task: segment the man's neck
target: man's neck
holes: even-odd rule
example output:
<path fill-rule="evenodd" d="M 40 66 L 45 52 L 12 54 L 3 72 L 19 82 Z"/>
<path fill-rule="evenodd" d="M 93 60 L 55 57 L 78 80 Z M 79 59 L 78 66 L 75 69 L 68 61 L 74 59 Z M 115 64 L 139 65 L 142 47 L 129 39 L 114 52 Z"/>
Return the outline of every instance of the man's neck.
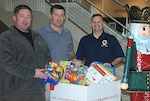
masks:
<path fill-rule="evenodd" d="M 28 34 L 29 33 L 29 29 L 25 30 L 21 30 L 16 26 L 14 26 L 19 32 Z"/>
<path fill-rule="evenodd" d="M 102 35 L 103 31 L 99 32 L 93 32 L 93 36 L 97 39 Z"/>
<path fill-rule="evenodd" d="M 50 23 L 51 28 L 60 34 L 62 31 L 62 25 L 61 27 L 57 27 L 51 24 Z"/>

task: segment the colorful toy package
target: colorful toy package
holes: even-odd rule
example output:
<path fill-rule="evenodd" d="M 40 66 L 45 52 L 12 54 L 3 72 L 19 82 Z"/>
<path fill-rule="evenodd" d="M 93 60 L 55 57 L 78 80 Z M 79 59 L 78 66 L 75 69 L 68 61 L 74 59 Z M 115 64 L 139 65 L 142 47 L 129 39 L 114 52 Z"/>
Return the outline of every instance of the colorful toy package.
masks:
<path fill-rule="evenodd" d="M 107 82 L 111 82 L 116 80 L 117 78 L 113 75 L 114 71 L 115 70 L 109 67 L 109 70 L 107 66 L 107 69 L 106 66 L 102 66 L 104 65 L 99 62 L 93 62 L 91 66 L 88 68 L 86 76 L 86 81 L 88 85 L 99 84 L 103 84 Z"/>
<path fill-rule="evenodd" d="M 80 85 L 85 85 L 85 81 L 86 81 L 85 77 L 86 73 L 85 68 L 88 68 L 86 66 L 82 65 L 78 67 L 72 62 L 70 61 L 60 61 L 60 65 L 64 68 L 64 75 L 61 81 L 61 82 L 66 83 L 68 83 Z"/>
<path fill-rule="evenodd" d="M 55 85 L 61 80 L 64 74 L 64 72 L 63 67 L 56 62 L 52 61 L 49 61 L 45 66 L 45 68 L 43 72 L 48 75 L 48 78 L 44 79 L 39 79 L 40 83 L 43 84 L 50 83 L 50 84 L 52 88 L 51 90 L 53 90 Z"/>

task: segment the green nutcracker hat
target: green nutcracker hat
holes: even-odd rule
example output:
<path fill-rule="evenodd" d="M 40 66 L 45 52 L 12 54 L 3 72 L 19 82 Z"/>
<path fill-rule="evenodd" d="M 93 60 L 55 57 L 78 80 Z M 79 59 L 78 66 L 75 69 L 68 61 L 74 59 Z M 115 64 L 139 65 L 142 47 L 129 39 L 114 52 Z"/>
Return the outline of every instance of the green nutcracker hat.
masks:
<path fill-rule="evenodd" d="M 133 6 L 129 7 L 127 4 L 125 7 L 127 11 L 129 18 L 132 24 L 132 22 L 139 23 L 146 23 L 150 24 L 150 7 L 148 6 L 145 7 L 141 9 L 137 6 Z"/>

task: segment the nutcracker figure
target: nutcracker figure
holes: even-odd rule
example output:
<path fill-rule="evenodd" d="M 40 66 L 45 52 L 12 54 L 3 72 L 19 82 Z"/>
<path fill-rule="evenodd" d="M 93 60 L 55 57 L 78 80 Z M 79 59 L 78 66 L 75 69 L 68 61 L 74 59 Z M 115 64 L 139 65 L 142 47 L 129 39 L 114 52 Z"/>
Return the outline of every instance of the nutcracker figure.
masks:
<path fill-rule="evenodd" d="M 124 72 L 122 80 L 121 85 L 122 90 L 125 90 L 130 92 L 130 97 L 131 101 L 150 101 L 150 7 L 145 7 L 142 9 L 136 6 L 130 6 L 132 7 L 127 6 L 129 7 L 127 10 L 129 16 L 130 22 L 130 31 L 129 33 L 127 46 L 126 53 L 125 63 L 124 68 Z"/>

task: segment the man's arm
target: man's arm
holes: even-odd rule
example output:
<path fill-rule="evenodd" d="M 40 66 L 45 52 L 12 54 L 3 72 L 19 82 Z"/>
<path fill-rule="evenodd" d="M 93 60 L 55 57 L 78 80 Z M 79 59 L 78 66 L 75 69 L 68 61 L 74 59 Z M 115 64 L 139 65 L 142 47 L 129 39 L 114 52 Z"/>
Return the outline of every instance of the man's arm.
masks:
<path fill-rule="evenodd" d="M 76 54 L 73 52 L 69 52 L 70 58 L 70 60 L 76 59 Z"/>
<path fill-rule="evenodd" d="M 83 62 L 82 60 L 77 60 L 76 56 L 77 55 L 73 52 L 68 53 L 70 54 L 71 60 L 72 61 L 78 66 L 79 66 L 84 63 Z"/>
<path fill-rule="evenodd" d="M 124 58 L 125 57 L 118 57 L 120 58 L 116 58 L 115 60 L 111 62 L 111 65 L 115 66 L 123 62 Z"/>
<path fill-rule="evenodd" d="M 117 58 L 110 63 L 104 63 L 105 66 L 113 66 L 113 67 L 123 62 L 124 61 L 124 57 L 121 57 Z"/>
<path fill-rule="evenodd" d="M 48 77 L 44 72 L 43 73 L 44 69 L 35 69 L 35 73 L 34 78 L 47 78 Z"/>

